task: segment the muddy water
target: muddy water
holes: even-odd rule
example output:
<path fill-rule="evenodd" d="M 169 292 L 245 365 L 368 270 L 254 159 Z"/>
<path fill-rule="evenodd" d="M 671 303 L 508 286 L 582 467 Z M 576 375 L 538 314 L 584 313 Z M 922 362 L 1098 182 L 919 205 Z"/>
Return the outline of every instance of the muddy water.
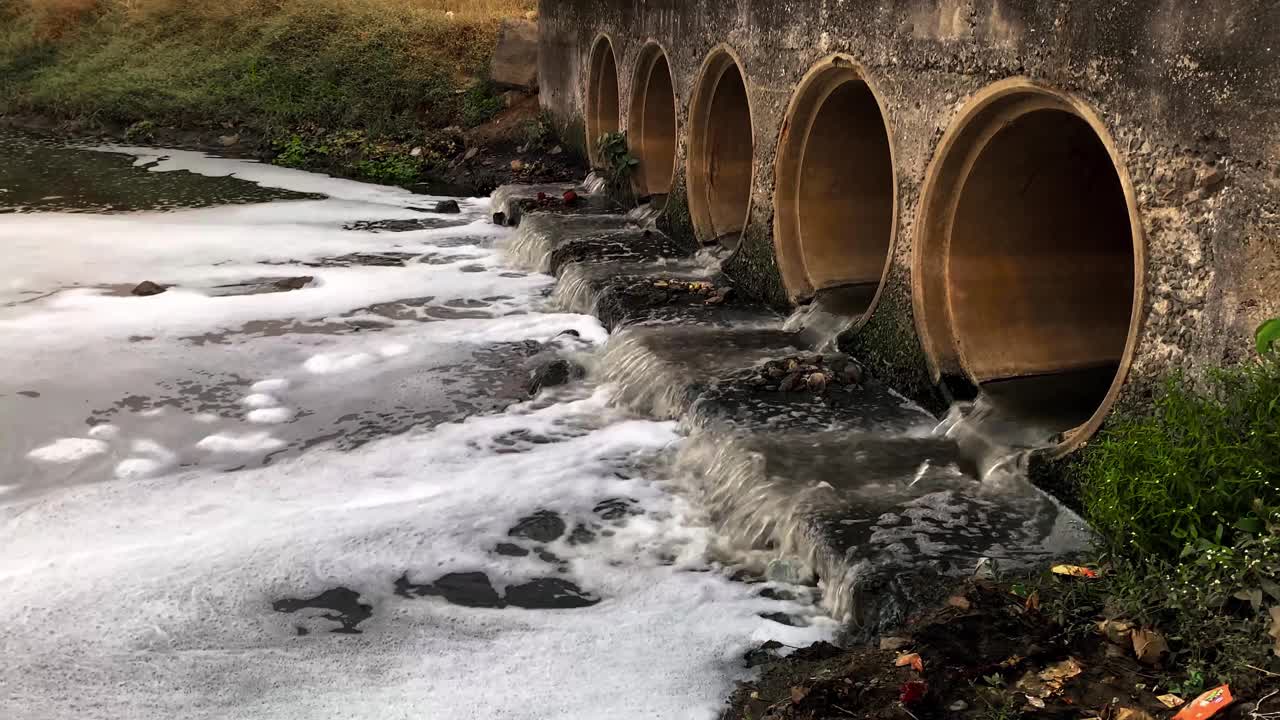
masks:
<path fill-rule="evenodd" d="M 463 198 L 457 216 L 428 212 L 439 199 L 251 163 L 148 148 L 67 148 L 9 135 L 0 140 L 0 548 L 0 655 L 0 718 L 482 718 L 714 717 L 750 649 L 769 638 L 796 646 L 831 636 L 834 627 L 798 587 L 734 582 L 712 558 L 717 539 L 702 508 L 659 481 L 684 442 L 675 425 L 626 411 L 612 386 L 585 382 L 527 397 L 529 372 L 550 357 L 595 355 L 608 336 L 597 320 L 551 306 L 552 278 L 507 264 L 499 251 L 511 232 L 491 225 L 489 201 Z M 144 280 L 168 289 L 148 297 L 131 293 Z"/>

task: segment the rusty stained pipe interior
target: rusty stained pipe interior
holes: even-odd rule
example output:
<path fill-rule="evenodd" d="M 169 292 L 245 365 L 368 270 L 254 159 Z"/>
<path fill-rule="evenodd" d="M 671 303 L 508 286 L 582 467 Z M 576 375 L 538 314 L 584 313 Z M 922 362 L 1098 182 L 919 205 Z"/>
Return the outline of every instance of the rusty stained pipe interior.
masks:
<path fill-rule="evenodd" d="M 586 117 L 588 150 L 592 164 L 599 164 L 598 144 L 601 137 L 607 134 L 618 132 L 620 128 L 619 105 L 619 88 L 616 61 L 611 42 L 603 35 L 597 42 L 591 56 L 588 79 L 587 118 Z"/>
<path fill-rule="evenodd" d="M 776 233 L 781 271 L 790 296 L 799 302 L 824 292 L 839 291 L 843 312 L 856 316 L 870 312 L 888 267 L 895 232 L 896 194 L 890 135 L 873 90 L 851 63 L 835 61 L 811 74 L 801 86 L 792 105 L 779 154 Z"/>
<path fill-rule="evenodd" d="M 1014 77 L 984 88 L 965 105 L 944 135 L 923 186 L 913 252 L 913 307 L 919 335 L 935 379 L 956 398 L 981 392 L 1004 418 L 1053 439 L 1052 454 L 1060 456 L 1077 448 L 1098 430 L 1119 396 L 1133 357 L 1143 296 L 1144 246 L 1132 185 L 1103 122 L 1085 103 L 1064 93 Z"/>
<path fill-rule="evenodd" d="M 633 180 L 636 191 L 642 198 L 669 194 L 674 173 L 677 137 L 676 102 L 671 73 L 665 53 L 655 44 L 650 44 L 641 53 L 638 63 L 629 118 L 630 125 L 628 138 L 631 152 L 639 161 Z"/>
<path fill-rule="evenodd" d="M 1083 424 L 1098 410 L 1116 377 L 1129 338 L 1134 292 L 1133 236 L 1125 193 L 1109 152 L 1087 121 L 1069 112 L 1042 108 L 1013 119 L 979 142 L 982 146 L 963 180 L 951 223 L 945 275 L 946 290 L 961 366 L 969 378 L 1000 404 L 1061 433 Z"/>
<path fill-rule="evenodd" d="M 735 246 L 745 226 L 750 208 L 754 157 L 752 117 L 743 76 L 736 62 L 728 52 L 720 50 L 713 53 L 706 64 L 692 105 L 690 117 L 688 182 L 690 211 L 697 236 L 703 242 L 719 242 L 727 246 Z"/>

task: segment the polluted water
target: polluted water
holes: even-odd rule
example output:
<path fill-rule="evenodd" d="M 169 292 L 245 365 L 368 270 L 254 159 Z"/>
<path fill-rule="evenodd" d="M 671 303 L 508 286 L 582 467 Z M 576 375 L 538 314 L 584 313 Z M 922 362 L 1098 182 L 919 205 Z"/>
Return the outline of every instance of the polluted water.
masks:
<path fill-rule="evenodd" d="M 721 541 L 706 506 L 671 480 L 670 464 L 689 442 L 675 421 L 654 419 L 619 402 L 617 385 L 592 379 L 528 395 L 529 374 L 550 359 L 598 355 L 609 335 L 592 316 L 556 309 L 541 261 L 512 264 L 500 252 L 515 232 L 494 223 L 490 199 L 458 199 L 460 213 L 435 213 L 437 198 L 245 161 L 174 150 L 124 147 L 69 148 L 23 137 L 0 137 L 0 247 L 0 425 L 0 616 L 0 717 L 30 720 L 149 718 L 714 718 L 734 682 L 746 676 L 743 654 L 771 639 L 793 648 L 834 637 L 838 626 L 801 588 L 737 581 L 715 548 Z"/>

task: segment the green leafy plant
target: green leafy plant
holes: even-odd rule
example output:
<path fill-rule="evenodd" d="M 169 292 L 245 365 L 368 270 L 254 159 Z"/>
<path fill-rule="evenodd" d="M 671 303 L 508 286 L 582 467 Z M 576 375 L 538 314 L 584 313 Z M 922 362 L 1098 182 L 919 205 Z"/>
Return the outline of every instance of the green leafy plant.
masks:
<path fill-rule="evenodd" d="M 601 165 L 598 169 L 603 172 L 610 189 L 614 194 L 633 195 L 631 179 L 640 161 L 630 153 L 627 136 L 622 132 L 603 134 L 596 144 Z"/>
<path fill-rule="evenodd" d="M 1273 318 L 1263 323 L 1256 331 L 1256 347 L 1259 354 L 1264 356 L 1276 351 L 1278 346 L 1280 346 L 1280 318 Z"/>
<path fill-rule="evenodd" d="M 466 127 L 476 127 L 489 121 L 505 108 L 505 104 L 493 83 L 486 81 L 480 81 L 471 85 L 464 93 L 461 108 L 461 120 Z"/>
<path fill-rule="evenodd" d="M 1219 545 L 1232 545 L 1240 533 L 1259 533 L 1263 519 L 1280 506 L 1280 399 L 1280 359 L 1272 354 L 1257 361 L 1209 373 L 1203 388 L 1194 388 L 1181 374 L 1170 379 L 1156 397 L 1151 414 L 1119 417 L 1090 447 L 1075 471 L 1088 519 L 1111 545 L 1175 561 L 1189 544 L 1196 546 L 1203 540 Z"/>
<path fill-rule="evenodd" d="M 524 137 L 526 145 L 529 149 L 543 148 L 554 136 L 553 124 L 549 113 L 544 111 L 536 118 L 528 122 L 524 127 Z"/>

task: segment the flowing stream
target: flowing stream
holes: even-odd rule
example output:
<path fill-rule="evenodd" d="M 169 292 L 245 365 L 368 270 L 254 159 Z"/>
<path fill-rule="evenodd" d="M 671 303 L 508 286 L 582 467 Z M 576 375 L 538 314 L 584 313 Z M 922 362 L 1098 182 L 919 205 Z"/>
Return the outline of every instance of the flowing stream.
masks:
<path fill-rule="evenodd" d="M 111 718 L 714 718 L 734 681 L 747 675 L 743 654 L 769 639 L 794 647 L 833 637 L 837 627 L 804 586 L 734 580 L 717 512 L 681 479 L 677 457 L 698 451 L 673 420 L 621 401 L 625 369 L 528 397 L 529 374 L 551 357 L 600 358 L 610 335 L 591 315 L 557 310 L 542 257 L 513 264 L 502 254 L 514 231 L 493 225 L 489 200 L 460 199 L 460 214 L 434 213 L 437 198 L 237 160 L 152 148 L 66 148 L 16 136 L 0 138 L 0 515 L 0 656 L 0 717 L 36 720 Z M 705 276 L 708 266 L 693 262 L 685 270 Z"/>

